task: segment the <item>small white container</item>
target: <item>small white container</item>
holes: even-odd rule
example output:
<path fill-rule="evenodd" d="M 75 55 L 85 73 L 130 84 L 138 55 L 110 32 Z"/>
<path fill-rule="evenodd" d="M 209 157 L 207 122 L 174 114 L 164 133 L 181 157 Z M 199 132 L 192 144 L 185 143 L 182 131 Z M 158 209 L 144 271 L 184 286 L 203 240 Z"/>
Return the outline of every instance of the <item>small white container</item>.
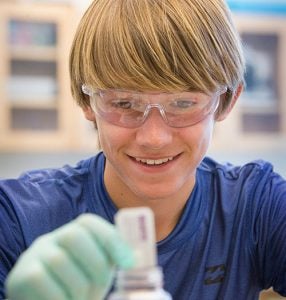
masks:
<path fill-rule="evenodd" d="M 136 265 L 132 269 L 124 270 L 118 270 L 116 274 L 115 285 L 115 290 L 110 295 L 108 300 L 173 300 L 170 294 L 163 289 L 163 273 L 161 268 L 157 263 L 157 252 L 155 234 L 155 228 L 154 215 L 151 209 L 146 207 L 141 207 L 139 208 L 126 208 L 119 211 L 115 217 L 115 222 L 119 231 L 128 244 L 133 248 L 134 252 Z"/>

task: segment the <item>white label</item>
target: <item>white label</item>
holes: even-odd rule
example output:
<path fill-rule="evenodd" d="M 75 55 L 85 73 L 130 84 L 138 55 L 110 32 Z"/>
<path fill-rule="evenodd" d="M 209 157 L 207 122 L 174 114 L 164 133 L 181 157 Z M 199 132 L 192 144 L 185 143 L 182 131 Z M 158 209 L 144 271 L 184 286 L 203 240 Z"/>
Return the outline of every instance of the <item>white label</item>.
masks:
<path fill-rule="evenodd" d="M 152 210 L 146 207 L 140 207 L 138 208 L 126 208 L 119 210 L 115 217 L 115 221 L 116 225 L 122 236 L 126 241 L 135 251 L 136 269 L 139 268 L 152 267 L 157 265 L 157 254 L 155 234 L 155 228 L 154 215 Z"/>

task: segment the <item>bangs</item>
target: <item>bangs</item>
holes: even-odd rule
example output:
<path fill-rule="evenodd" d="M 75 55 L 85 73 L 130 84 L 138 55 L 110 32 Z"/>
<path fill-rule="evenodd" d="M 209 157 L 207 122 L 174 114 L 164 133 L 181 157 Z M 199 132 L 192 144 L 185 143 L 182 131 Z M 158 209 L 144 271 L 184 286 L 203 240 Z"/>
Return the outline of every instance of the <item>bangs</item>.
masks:
<path fill-rule="evenodd" d="M 84 83 L 96 88 L 104 89 L 109 88 L 121 89 L 170 91 L 194 90 L 204 92 L 214 91 L 222 85 L 229 86 L 236 80 L 228 70 L 237 70 L 241 62 L 236 48 L 230 45 L 237 44 L 237 37 L 229 28 L 228 19 L 219 16 L 226 13 L 222 6 L 216 7 L 210 0 L 206 10 L 201 2 L 206 0 L 185 1 L 155 0 L 95 0 L 84 16 L 76 36 L 71 56 L 71 71 L 77 82 L 77 88 Z M 211 15 L 217 17 L 212 20 Z M 75 44 L 80 45 L 77 50 Z"/>

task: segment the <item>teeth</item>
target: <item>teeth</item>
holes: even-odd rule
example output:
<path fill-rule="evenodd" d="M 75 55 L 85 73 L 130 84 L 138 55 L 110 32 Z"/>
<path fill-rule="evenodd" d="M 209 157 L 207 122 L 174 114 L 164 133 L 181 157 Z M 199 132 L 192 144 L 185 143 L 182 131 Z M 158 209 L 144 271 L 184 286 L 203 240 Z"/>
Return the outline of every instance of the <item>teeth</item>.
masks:
<path fill-rule="evenodd" d="M 158 160 L 150 159 L 144 159 L 136 158 L 136 161 L 149 165 L 160 165 L 169 161 L 173 160 L 173 157 L 167 157 L 169 158 L 157 159 Z"/>

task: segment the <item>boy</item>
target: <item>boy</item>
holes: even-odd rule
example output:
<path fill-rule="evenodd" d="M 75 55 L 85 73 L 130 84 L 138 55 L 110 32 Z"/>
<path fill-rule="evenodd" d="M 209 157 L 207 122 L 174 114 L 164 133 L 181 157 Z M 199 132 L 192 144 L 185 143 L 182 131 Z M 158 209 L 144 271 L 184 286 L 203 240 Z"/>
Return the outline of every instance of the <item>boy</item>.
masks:
<path fill-rule="evenodd" d="M 220 164 L 205 156 L 215 123 L 227 117 L 243 89 L 244 62 L 239 38 L 226 5 L 223 0 L 95 0 L 82 19 L 73 43 L 70 60 L 70 70 L 73 96 L 82 108 L 86 119 L 94 123 L 97 129 L 102 150 L 97 156 L 81 162 L 74 168 L 68 166 L 57 170 L 40 170 L 27 173 L 17 180 L 4 180 L 0 186 L 1 224 L 1 253 L 0 272 L 2 288 L 7 275 L 7 296 L 10 300 L 57 299 L 104 299 L 110 291 L 115 267 L 129 268 L 134 264 L 132 249 L 121 240 L 112 224 L 114 215 L 118 209 L 126 207 L 149 206 L 155 214 L 159 264 L 164 270 L 165 288 L 175 300 L 258 299 L 260 291 L 272 286 L 281 295 L 286 296 L 286 181 L 273 172 L 270 164 L 260 161 L 252 162 L 240 167 Z"/>

